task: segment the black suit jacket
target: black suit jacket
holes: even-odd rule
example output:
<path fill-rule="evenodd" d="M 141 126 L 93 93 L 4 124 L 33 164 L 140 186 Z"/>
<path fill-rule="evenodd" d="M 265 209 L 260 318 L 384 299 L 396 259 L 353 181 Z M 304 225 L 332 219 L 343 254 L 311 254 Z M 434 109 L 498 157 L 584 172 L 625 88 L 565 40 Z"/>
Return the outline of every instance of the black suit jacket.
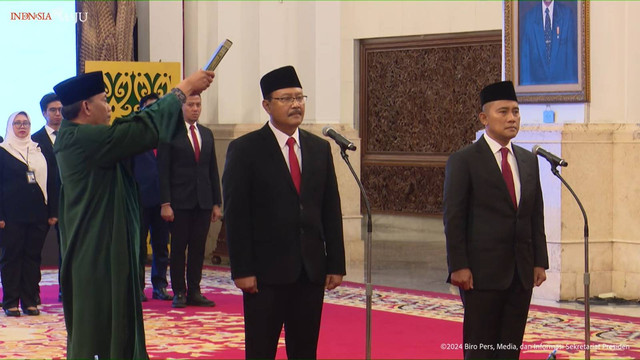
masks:
<path fill-rule="evenodd" d="M 52 164 L 52 172 L 48 174 L 54 174 L 55 184 L 56 190 L 59 194 L 61 183 L 58 167 L 57 165 L 57 161 L 53 152 L 53 144 L 47 132 L 44 126 L 31 136 L 32 140 L 38 144 L 47 162 Z"/>
<path fill-rule="evenodd" d="M 199 162 L 196 164 L 194 151 L 187 134 L 186 126 L 179 125 L 175 135 L 169 143 L 163 142 L 158 145 L 158 163 L 160 175 L 160 181 L 161 203 L 171 203 L 172 209 L 212 209 L 214 205 L 221 205 L 221 191 L 214 144 L 214 137 L 211 130 L 199 124 L 197 126 L 200 133 L 202 140 Z"/>
<path fill-rule="evenodd" d="M 132 157 L 133 172 L 137 183 L 140 196 L 141 206 L 147 208 L 156 206 L 161 204 L 160 193 L 160 180 L 157 157 L 153 150 L 150 150 Z"/>
<path fill-rule="evenodd" d="M 521 188 L 521 196 L 517 211 L 513 205 L 499 167 L 491 150 L 482 136 L 477 142 L 451 155 L 446 166 L 444 193 L 444 219 L 449 273 L 464 268 L 471 268 L 475 290 L 503 290 L 508 288 L 512 282 L 516 268 L 524 288 L 529 289 L 533 288 L 533 267 L 549 268 L 544 225 L 543 202 L 537 159 L 532 153 L 514 144 L 513 149 L 518 166 Z"/>
<path fill-rule="evenodd" d="M 45 127 L 43 126 L 41 129 L 34 133 L 31 137 L 33 141 L 38 143 L 41 149 L 43 154 L 53 154 L 53 145 L 48 135 Z"/>
<path fill-rule="evenodd" d="M 328 142 L 304 130 L 300 130 L 300 142 L 302 157 L 301 194 L 297 193 L 276 138 L 269 126 L 245 135 L 231 142 L 228 148 L 223 179 L 223 187 L 225 207 L 225 223 L 233 278 L 256 276 L 259 283 L 276 284 L 294 283 L 300 276 L 303 268 L 310 280 L 315 283 L 324 283 L 327 274 L 345 274 L 345 261 L 341 207 L 331 149 Z"/>
<path fill-rule="evenodd" d="M 42 221 L 46 222 L 48 218 L 58 218 L 59 195 L 56 187 L 56 178 L 49 175 L 56 172 L 55 171 L 51 162 L 47 161 L 47 186 L 46 184 L 48 199 L 47 204 L 45 204 L 42 192 L 38 184 L 30 184 L 27 182 L 26 173 L 28 169 L 27 165 L 19 160 L 2 148 L 0 148 L 0 220 L 18 222 L 38 222 Z"/>

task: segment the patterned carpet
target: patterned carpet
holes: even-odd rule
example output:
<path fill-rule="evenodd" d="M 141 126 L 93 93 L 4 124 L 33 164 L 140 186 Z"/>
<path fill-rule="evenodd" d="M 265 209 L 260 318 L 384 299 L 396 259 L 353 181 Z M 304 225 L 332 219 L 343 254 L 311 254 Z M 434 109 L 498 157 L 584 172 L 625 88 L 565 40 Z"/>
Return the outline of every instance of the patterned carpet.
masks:
<path fill-rule="evenodd" d="M 216 308 L 200 308 L 172 309 L 170 301 L 151 300 L 144 304 L 145 325 L 148 351 L 152 359 L 210 359 L 232 359 L 243 358 L 243 327 L 241 294 L 233 285 L 228 272 L 222 268 L 206 268 L 203 275 L 202 288 L 204 294 L 217 302 Z M 378 359 L 458 359 L 463 356 L 460 347 L 462 310 L 459 298 L 450 295 L 386 288 L 375 288 L 372 322 L 372 357 Z M 13 318 L 0 316 L 0 358 L 64 358 L 66 335 L 61 306 L 57 301 L 57 276 L 54 270 L 43 270 L 41 316 Z M 318 357 L 329 359 L 361 359 L 365 357 L 365 321 L 363 288 L 357 284 L 348 284 L 326 294 Z M 584 359 L 584 333 L 582 313 L 578 311 L 532 306 L 521 358 L 526 359 L 545 359 L 553 349 L 558 349 L 558 359 Z M 596 314 L 592 314 L 591 321 L 592 338 L 591 357 L 595 359 L 623 358 L 640 359 L 640 321 L 636 318 Z M 282 339 L 277 358 L 286 358 Z"/>

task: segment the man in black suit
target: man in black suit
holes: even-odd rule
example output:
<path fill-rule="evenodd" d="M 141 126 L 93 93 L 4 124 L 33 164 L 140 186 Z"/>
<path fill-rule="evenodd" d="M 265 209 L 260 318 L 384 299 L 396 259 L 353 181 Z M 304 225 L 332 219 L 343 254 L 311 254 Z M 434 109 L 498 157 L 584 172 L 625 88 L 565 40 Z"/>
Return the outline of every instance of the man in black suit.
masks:
<path fill-rule="evenodd" d="M 288 66 L 268 72 L 261 80 L 263 107 L 270 116 L 269 122 L 259 130 L 247 134 L 231 142 L 228 148 L 223 181 L 223 190 L 225 205 L 225 223 L 230 254 L 231 272 L 236 286 L 243 291 L 245 328 L 245 349 L 247 358 L 275 359 L 279 336 L 284 323 L 287 354 L 288 358 L 315 359 L 320 326 L 324 292 L 340 285 L 345 274 L 345 260 L 341 208 L 333 160 L 329 143 L 299 127 L 304 117 L 306 97 L 293 66 Z"/>
<path fill-rule="evenodd" d="M 63 118 L 62 113 L 62 104 L 55 93 L 50 93 L 43 96 L 40 102 L 40 106 L 42 114 L 46 121 L 45 125 L 31 136 L 32 140 L 38 144 L 47 162 L 52 164 L 53 173 L 51 174 L 55 179 L 55 191 L 59 192 L 61 184 L 56 158 L 53 152 L 53 147 Z M 60 240 L 58 222 L 55 227 L 56 240 L 60 249 Z M 61 289 L 59 288 L 58 301 L 62 301 L 61 294 Z M 61 262 L 61 254 L 59 251 L 59 269 Z M 38 297 L 38 303 L 40 303 L 39 296 Z M 58 273 L 58 281 L 60 280 Z"/>
<path fill-rule="evenodd" d="M 460 288 L 460 295 L 465 308 L 463 329 L 464 355 L 466 359 L 492 358 L 515 359 L 519 357 L 533 286 L 539 286 L 546 280 L 545 269 L 549 269 L 544 224 L 543 203 L 537 159 L 532 153 L 510 142 L 519 132 L 520 117 L 517 99 L 512 83 L 508 81 L 491 84 L 481 91 L 482 112 L 478 116 L 485 128 L 485 134 L 475 143 L 451 155 L 446 166 L 444 192 L 444 217 L 449 275 L 448 281 Z"/>
<path fill-rule="evenodd" d="M 188 305 L 215 307 L 215 303 L 201 294 L 200 287 L 206 240 L 210 223 L 221 219 L 221 197 L 213 134 L 211 130 L 197 123 L 201 112 L 201 95 L 194 95 L 188 97 L 182 108 L 184 119 L 184 126 L 179 126 L 177 132 L 169 143 L 160 143 L 158 150 L 158 161 L 160 170 L 161 214 L 165 221 L 171 222 L 171 241 L 170 274 L 174 296 L 172 306 L 176 308 L 182 308 Z M 184 258 L 188 247 L 188 259 Z M 185 259 L 186 261 L 186 284 L 185 281 Z"/>
<path fill-rule="evenodd" d="M 169 300 L 173 299 L 166 291 L 168 284 L 166 276 L 169 259 L 168 247 L 169 239 L 169 225 L 161 218 L 160 182 L 156 152 L 156 148 L 140 154 L 133 157 L 133 169 L 140 196 L 141 211 L 140 236 L 140 282 L 142 287 L 141 300 L 147 301 L 144 291 L 145 283 L 145 268 L 147 257 L 147 236 L 150 232 L 150 241 L 152 248 L 152 261 L 151 280 L 153 289 L 152 299 Z M 140 111 L 156 102 L 160 98 L 157 94 L 151 93 L 140 99 Z"/>

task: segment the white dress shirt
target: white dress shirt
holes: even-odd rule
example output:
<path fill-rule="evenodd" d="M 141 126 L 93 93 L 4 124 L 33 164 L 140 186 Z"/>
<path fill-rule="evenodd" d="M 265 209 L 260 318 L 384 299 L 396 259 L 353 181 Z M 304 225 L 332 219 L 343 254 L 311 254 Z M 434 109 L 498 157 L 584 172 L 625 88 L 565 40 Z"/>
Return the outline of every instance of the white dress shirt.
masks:
<path fill-rule="evenodd" d="M 545 3 L 544 0 L 542 0 L 542 18 L 543 30 L 545 25 L 546 12 L 545 14 L 547 7 Z M 550 26 L 553 26 L 553 15 L 554 1 L 552 1 L 548 7 L 549 11 L 549 14 L 551 22 Z"/>
<path fill-rule="evenodd" d="M 55 131 L 55 130 L 47 125 L 45 125 L 45 129 L 50 139 L 52 144 L 56 144 L 55 143 L 57 136 L 58 135 L 52 133 Z"/>
<path fill-rule="evenodd" d="M 288 147 L 286 143 L 289 137 L 293 137 L 296 141 L 294 148 L 299 163 L 299 167 L 302 175 L 302 156 L 299 138 L 299 129 L 296 129 L 293 135 L 289 136 L 276 128 L 272 125 L 271 121 L 268 122 L 269 126 L 274 134 L 280 147 L 283 156 L 288 168 L 290 169 L 289 156 L 289 151 Z"/>
<path fill-rule="evenodd" d="M 510 142 L 505 146 L 509 151 L 507 160 L 510 166 L 513 176 L 514 186 L 516 197 L 516 201 L 519 205 L 521 194 L 521 186 L 518 167 L 517 162 L 513 153 L 512 143 Z M 502 155 L 500 150 L 503 146 L 491 138 L 485 133 L 483 135 L 493 154 L 501 172 L 502 170 Z"/>
<path fill-rule="evenodd" d="M 202 144 L 202 139 L 196 121 L 194 124 L 193 122 L 194 128 L 195 134 L 196 134 L 199 146 L 200 151 L 201 150 Z M 188 137 L 191 143 L 193 149 L 195 150 L 195 147 L 190 128 L 191 124 L 185 121 L 185 125 L 187 130 Z"/>

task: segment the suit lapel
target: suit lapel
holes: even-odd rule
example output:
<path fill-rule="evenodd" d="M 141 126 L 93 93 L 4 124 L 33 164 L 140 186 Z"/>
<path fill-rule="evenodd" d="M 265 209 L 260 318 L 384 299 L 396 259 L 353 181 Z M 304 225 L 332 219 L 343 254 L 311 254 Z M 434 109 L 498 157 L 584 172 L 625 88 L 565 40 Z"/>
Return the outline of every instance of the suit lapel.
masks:
<path fill-rule="evenodd" d="M 209 154 L 211 153 L 211 149 L 213 145 L 213 141 L 208 137 L 208 133 L 205 132 L 200 124 L 197 125 L 197 126 L 201 136 L 200 153 L 200 159 L 202 159 L 202 155 L 205 154 Z M 194 160 L 195 158 L 195 151 L 194 153 Z"/>
<path fill-rule="evenodd" d="M 533 29 L 532 29 L 534 37 L 534 42 L 536 45 L 540 60 L 541 59 L 546 59 L 546 47 L 544 35 L 544 23 L 542 19 L 542 4 L 541 2 L 535 7 L 537 8 L 536 12 L 539 16 L 535 16 Z M 534 64 L 531 66 L 542 66 L 547 72 L 549 67 L 546 61 L 543 61 L 543 64 Z"/>
<path fill-rule="evenodd" d="M 43 135 L 45 139 L 44 143 L 45 143 L 48 150 L 51 151 L 53 150 L 53 144 L 50 137 L 49 136 L 46 130 L 44 130 Z"/>
<path fill-rule="evenodd" d="M 305 184 L 309 184 L 312 179 L 313 175 L 311 170 L 313 166 L 308 165 L 316 162 L 315 156 L 316 154 L 311 147 L 311 143 L 309 140 L 309 134 L 303 130 L 299 130 L 300 137 L 300 143 L 302 156 L 301 183 L 300 187 L 302 192 L 305 188 Z"/>
<path fill-rule="evenodd" d="M 503 196 L 503 200 L 509 203 L 511 208 L 513 209 L 513 203 L 502 174 L 501 170 L 491 149 L 485 140 L 483 136 L 476 142 L 477 148 L 477 152 L 479 157 L 478 161 L 486 167 L 490 182 L 497 184 L 501 188 Z"/>
<path fill-rule="evenodd" d="M 519 209 L 523 207 L 529 199 L 528 200 L 528 196 L 525 196 L 529 191 L 533 184 L 528 181 L 533 176 L 539 176 L 536 174 L 532 174 L 532 170 L 534 167 L 530 166 L 529 159 L 524 155 L 525 150 L 517 146 L 513 145 L 514 154 L 517 162 L 520 182 L 520 198 Z"/>
<path fill-rule="evenodd" d="M 564 29 L 564 25 L 563 23 L 564 19 L 564 15 L 561 9 L 556 4 L 554 7 L 554 14 L 552 24 L 552 37 L 551 42 L 552 46 L 551 51 L 551 62 L 557 62 L 557 58 L 560 44 L 560 40 L 559 37 L 565 34 L 559 33 L 557 29 Z"/>
<path fill-rule="evenodd" d="M 265 148 L 268 153 L 273 165 L 276 170 L 276 173 L 280 174 L 283 181 L 288 184 L 291 190 L 297 194 L 297 191 L 293 182 L 290 171 L 284 158 L 282 151 L 276 138 L 268 124 L 266 124 L 261 130 L 261 134 L 266 144 Z M 304 160 L 304 153 L 303 155 L 303 162 Z M 304 172 L 302 172 L 303 176 L 304 178 Z"/>
<path fill-rule="evenodd" d="M 53 144 L 46 130 L 47 129 L 43 127 L 42 129 L 38 131 L 39 135 L 38 138 L 43 139 L 43 141 L 39 142 L 39 144 L 42 148 L 46 148 L 47 151 L 53 151 Z"/>
<path fill-rule="evenodd" d="M 186 125 L 184 127 L 183 125 L 181 132 L 180 131 L 181 136 L 177 139 L 180 145 L 181 146 L 189 150 L 186 151 L 191 155 L 191 162 L 192 160 L 195 164 L 195 154 L 194 149 L 189 137 L 189 131 Z"/>

